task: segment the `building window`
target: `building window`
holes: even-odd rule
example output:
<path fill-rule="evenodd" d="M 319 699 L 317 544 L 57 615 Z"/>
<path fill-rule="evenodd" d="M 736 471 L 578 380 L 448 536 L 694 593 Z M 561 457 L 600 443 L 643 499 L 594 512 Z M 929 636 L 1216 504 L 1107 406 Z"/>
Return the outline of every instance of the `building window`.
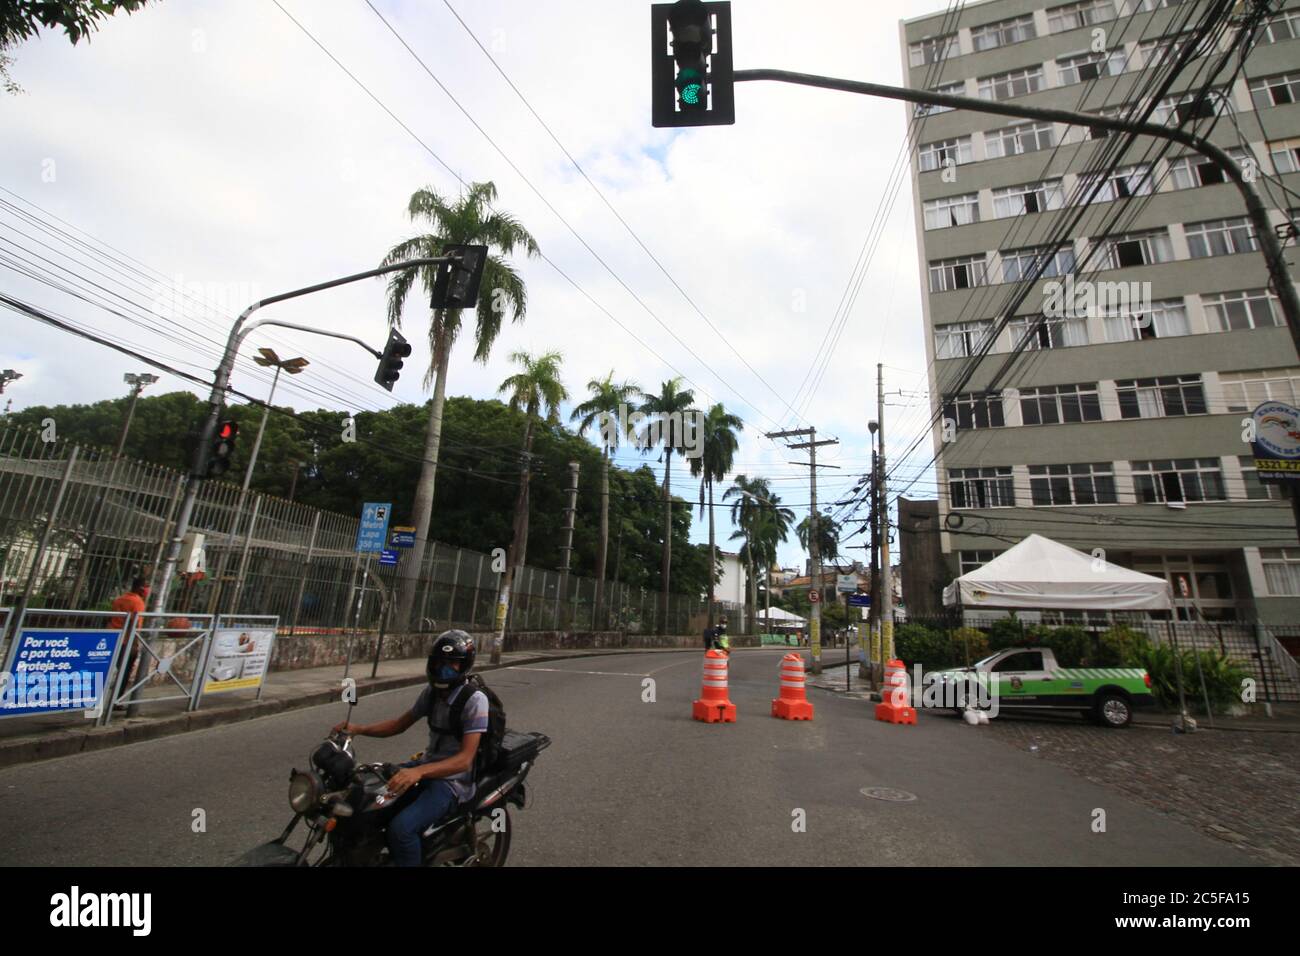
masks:
<path fill-rule="evenodd" d="M 1276 173 L 1281 174 L 1287 173 L 1300 172 L 1300 138 L 1276 142 L 1272 142 L 1268 144 L 1269 151 Z"/>
<path fill-rule="evenodd" d="M 955 323 L 935 328 L 936 359 L 944 359 L 965 357 L 982 352 L 992 336 L 993 323 L 989 320 Z"/>
<path fill-rule="evenodd" d="M 1062 348 L 1089 344 L 1086 317 L 1064 318 L 1048 318 L 1041 316 L 1029 316 L 1010 320 L 1008 324 L 1011 331 L 1013 346 L 1028 351 Z"/>
<path fill-rule="evenodd" d="M 1167 230 L 1161 229 L 1142 233 L 1134 233 L 1103 239 L 1102 260 L 1102 268 L 1119 269 L 1172 261 L 1174 257 L 1171 243 Z"/>
<path fill-rule="evenodd" d="M 1226 500 L 1219 459 L 1211 458 L 1137 461 L 1132 462 L 1135 493 L 1139 503 L 1160 503 L 1193 502 L 1211 500 Z"/>
<path fill-rule="evenodd" d="M 1219 184 L 1227 181 L 1225 173 L 1217 164 L 1207 158 L 1198 154 L 1181 157 L 1170 162 L 1169 174 L 1173 189 L 1178 190 Z M 1246 162 L 1249 158 L 1244 150 L 1232 149 L 1227 151 L 1232 159 L 1240 165 Z"/>
<path fill-rule="evenodd" d="M 979 221 L 978 193 L 940 198 L 925 202 L 923 206 L 925 229 L 935 229 L 968 224 Z"/>
<path fill-rule="evenodd" d="M 1061 85 L 1071 85 L 1076 83 L 1095 80 L 1102 76 L 1119 75 L 1125 71 L 1127 59 L 1123 48 L 1109 52 L 1095 53 L 1091 52 L 1074 54 L 1057 58 L 1056 62 Z"/>
<path fill-rule="evenodd" d="M 1289 73 L 1249 80 L 1249 87 L 1252 99 L 1257 110 L 1293 103 L 1300 99 L 1300 73 Z"/>
<path fill-rule="evenodd" d="M 1042 212 L 1062 208 L 1065 198 L 1061 180 L 1050 180 L 1000 188 L 992 190 L 992 197 L 995 217 L 1001 218 Z"/>
<path fill-rule="evenodd" d="M 1264 572 L 1266 588 L 1270 596 L 1300 596 L 1300 549 L 1292 548 L 1261 549 L 1260 554 Z"/>
<path fill-rule="evenodd" d="M 1062 276 L 1073 273 L 1076 264 L 1073 250 L 1069 248 L 1054 251 L 1048 248 L 1004 250 L 1000 253 L 1004 283 L 1032 279 L 1040 261 L 1046 260 L 1039 278 Z"/>
<path fill-rule="evenodd" d="M 972 28 L 971 33 L 974 50 L 979 52 L 1036 38 L 1036 33 L 1032 13 L 1013 18 Z"/>
<path fill-rule="evenodd" d="M 1020 405 L 1022 420 L 1025 425 L 1069 423 L 1101 421 L 1102 417 L 1097 382 L 1020 389 Z"/>
<path fill-rule="evenodd" d="M 1141 54 L 1144 68 L 1156 67 L 1166 63 L 1172 63 L 1180 57 L 1184 48 L 1194 37 L 1194 32 L 1188 31 L 1177 35 L 1158 38 L 1141 42 L 1138 48 Z M 1201 38 L 1192 58 L 1202 57 L 1213 51 L 1217 43 L 1213 34 Z"/>
<path fill-rule="evenodd" d="M 993 100 L 1003 100 L 1038 91 L 1044 87 L 1044 74 L 1041 66 L 1036 65 L 1004 73 L 983 77 L 977 79 L 977 92 L 980 99 Z"/>
<path fill-rule="evenodd" d="M 1212 331 L 1242 330 L 1281 325 L 1273 296 L 1266 288 L 1202 295 L 1202 300 Z"/>
<path fill-rule="evenodd" d="M 1266 21 L 1263 27 L 1256 36 L 1256 44 L 1267 45 L 1292 39 L 1300 38 L 1300 11 L 1291 11 L 1282 13 Z"/>
<path fill-rule="evenodd" d="M 944 417 L 955 422 L 958 430 L 986 429 L 992 427 L 1004 427 L 1005 423 L 1001 395 L 988 395 L 981 393 L 968 393 L 957 396 L 944 405 Z"/>
<path fill-rule="evenodd" d="M 1081 192 L 1091 196 L 1091 202 L 1105 202 L 1140 195 L 1149 195 L 1153 190 L 1150 165 L 1143 164 L 1117 168 L 1110 172 L 1082 177 Z M 1091 193 L 1094 187 L 1098 187 L 1095 194 Z M 1099 178 L 1102 184 L 1097 186 Z"/>
<path fill-rule="evenodd" d="M 957 34 L 949 34 L 932 38 L 928 37 L 909 44 L 909 58 L 910 66 L 917 67 L 935 63 L 947 58 L 958 54 Z"/>
<path fill-rule="evenodd" d="M 1294 405 L 1300 402 L 1300 367 L 1237 372 L 1220 372 L 1220 383 L 1228 412 L 1247 413 L 1266 401 L 1279 401 Z"/>
<path fill-rule="evenodd" d="M 1186 2 L 1190 2 L 1190 0 L 1141 0 L 1136 12 L 1149 12 L 1168 7 L 1179 6 Z"/>
<path fill-rule="evenodd" d="M 1015 507 L 1015 500 L 1011 466 L 1002 467 L 960 468 L 951 470 L 949 476 L 950 507 L 955 508 L 984 508 Z"/>
<path fill-rule="evenodd" d="M 959 80 L 932 88 L 930 92 L 946 95 L 965 96 L 965 81 Z M 919 117 L 952 111 L 953 107 L 945 106 L 935 106 L 918 103 L 915 108 L 915 115 Z"/>
<path fill-rule="evenodd" d="M 1148 311 L 1137 311 L 1111 312 L 1102 316 L 1107 342 L 1117 342 L 1175 337 L 1189 335 L 1191 331 L 1183 299 L 1156 301 Z"/>
<path fill-rule="evenodd" d="M 1116 14 L 1114 0 L 1085 0 L 1047 9 L 1049 32 L 1053 34 L 1075 29 L 1115 18 Z"/>
<path fill-rule="evenodd" d="M 989 131 L 985 133 L 986 151 L 988 158 L 999 158 L 1052 148 L 1056 141 L 1054 125 L 1047 123 L 1037 123 L 1029 122 Z"/>
<path fill-rule="evenodd" d="M 929 264 L 930 292 L 938 292 L 971 288 L 987 284 L 988 280 L 985 255 L 974 256 L 934 261 Z"/>
<path fill-rule="evenodd" d="M 1257 247 L 1253 226 L 1246 217 L 1218 220 L 1186 224 L 1185 228 L 1190 256 L 1194 258 L 1228 255 L 1255 251 Z"/>
<path fill-rule="evenodd" d="M 1210 90 L 1203 96 L 1197 91 L 1166 97 L 1159 101 L 1151 114 L 1149 122 L 1167 124 L 1172 121 L 1177 125 L 1182 125 L 1193 119 L 1210 118 L 1223 112 L 1228 102 L 1222 90 Z"/>
<path fill-rule="evenodd" d="M 940 169 L 951 163 L 956 166 L 973 161 L 972 142 L 970 135 L 957 138 L 937 141 L 921 145 L 918 150 L 920 171 L 931 171 Z"/>
<path fill-rule="evenodd" d="M 1242 474 L 1245 494 L 1247 500 L 1283 500 L 1281 486 L 1277 483 L 1265 483 L 1259 480 L 1253 457 L 1252 455 L 1237 456 Z"/>
<path fill-rule="evenodd" d="M 1029 466 L 1031 497 L 1032 504 L 1036 506 L 1114 504 L 1118 502 L 1112 463 L 1106 463 Z"/>
<path fill-rule="evenodd" d="M 1124 419 L 1174 417 L 1207 413 L 1206 399 L 1200 374 L 1182 375 L 1116 381 L 1120 415 Z"/>
<path fill-rule="evenodd" d="M 959 552 L 960 574 L 964 575 L 973 571 L 992 561 L 998 556 L 999 552 L 988 550 L 964 550 Z"/>

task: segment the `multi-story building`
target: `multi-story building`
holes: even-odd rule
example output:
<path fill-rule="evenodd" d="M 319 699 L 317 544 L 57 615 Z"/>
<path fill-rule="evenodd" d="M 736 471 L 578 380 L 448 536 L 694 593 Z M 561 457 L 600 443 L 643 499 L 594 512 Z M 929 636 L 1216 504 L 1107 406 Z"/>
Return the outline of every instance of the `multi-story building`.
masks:
<path fill-rule="evenodd" d="M 922 277 L 939 512 L 936 531 L 950 576 L 975 568 L 1033 531 L 1121 564 L 1183 584 L 1208 618 L 1300 623 L 1300 548 L 1289 502 L 1277 487 L 1258 482 L 1242 424 L 1256 405 L 1270 397 L 1300 404 L 1300 364 L 1239 191 L 1197 153 L 1156 140 L 1139 138 L 1106 169 L 1098 155 L 1121 144 L 1100 130 L 958 110 L 914 108 L 913 192 Z M 988 0 L 900 24 L 907 85 L 975 97 L 1111 115 L 1151 98 L 1210 3 L 1172 0 Z M 1300 1 L 1288 0 L 1272 13 L 1239 75 L 1232 59 L 1195 118 L 1187 105 L 1238 36 L 1234 27 L 1200 46 L 1156 105 L 1151 121 L 1191 125 L 1214 141 L 1254 172 L 1274 223 L 1284 232 L 1300 210 Z M 1060 228 L 1068 239 L 999 331 L 995 327 Z M 1060 309 L 1063 277 L 1076 270 L 1101 298 L 1094 308 Z M 992 337 L 992 347 L 957 394 L 952 387 Z M 1097 181 L 1104 180 L 1076 226 L 1065 229 Z"/>

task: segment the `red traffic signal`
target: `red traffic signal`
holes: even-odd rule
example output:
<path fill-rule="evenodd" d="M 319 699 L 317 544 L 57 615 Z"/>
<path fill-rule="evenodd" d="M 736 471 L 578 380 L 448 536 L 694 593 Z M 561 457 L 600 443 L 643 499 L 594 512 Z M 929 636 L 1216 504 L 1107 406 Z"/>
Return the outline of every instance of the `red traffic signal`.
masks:
<path fill-rule="evenodd" d="M 219 423 L 207 455 L 203 474 L 204 478 L 217 478 L 229 470 L 231 457 L 239 430 L 238 422 L 226 420 Z"/>

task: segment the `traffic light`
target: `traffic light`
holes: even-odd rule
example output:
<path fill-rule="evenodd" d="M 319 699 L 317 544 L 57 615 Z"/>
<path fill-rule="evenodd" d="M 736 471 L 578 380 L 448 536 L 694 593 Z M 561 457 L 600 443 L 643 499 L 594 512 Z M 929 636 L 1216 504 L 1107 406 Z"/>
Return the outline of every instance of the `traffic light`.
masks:
<path fill-rule="evenodd" d="M 239 430 L 238 424 L 231 419 L 219 423 L 212 441 L 208 449 L 202 477 L 210 479 L 217 478 L 224 474 L 230 467 L 230 460 Z"/>
<path fill-rule="evenodd" d="M 731 125 L 735 122 L 730 3 L 698 0 L 681 0 L 673 4 L 652 4 L 652 124 L 656 127 L 679 127 L 705 125 Z"/>
<path fill-rule="evenodd" d="M 472 308 L 476 306 L 487 257 L 486 245 L 449 244 L 442 250 L 442 256 L 452 256 L 455 262 L 440 267 L 431 296 L 431 308 L 436 309 L 457 309 Z"/>
<path fill-rule="evenodd" d="M 379 362 L 378 368 L 373 380 L 391 393 L 394 384 L 398 379 L 406 357 L 411 354 L 412 347 L 396 329 L 390 329 L 388 339 Z"/>

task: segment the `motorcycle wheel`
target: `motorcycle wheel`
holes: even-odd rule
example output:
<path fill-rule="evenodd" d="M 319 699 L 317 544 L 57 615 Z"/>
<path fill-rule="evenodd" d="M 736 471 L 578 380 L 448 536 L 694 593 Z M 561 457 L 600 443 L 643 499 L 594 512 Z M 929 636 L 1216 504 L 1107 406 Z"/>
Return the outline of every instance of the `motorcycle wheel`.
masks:
<path fill-rule="evenodd" d="M 503 806 L 491 813 L 477 819 L 474 824 L 475 854 L 463 865 L 475 867 L 504 867 L 509 851 L 512 829 L 512 821 L 508 809 Z M 494 829 L 494 817 L 498 809 L 501 815 L 496 818 L 502 822 L 497 825 L 498 829 Z"/>

